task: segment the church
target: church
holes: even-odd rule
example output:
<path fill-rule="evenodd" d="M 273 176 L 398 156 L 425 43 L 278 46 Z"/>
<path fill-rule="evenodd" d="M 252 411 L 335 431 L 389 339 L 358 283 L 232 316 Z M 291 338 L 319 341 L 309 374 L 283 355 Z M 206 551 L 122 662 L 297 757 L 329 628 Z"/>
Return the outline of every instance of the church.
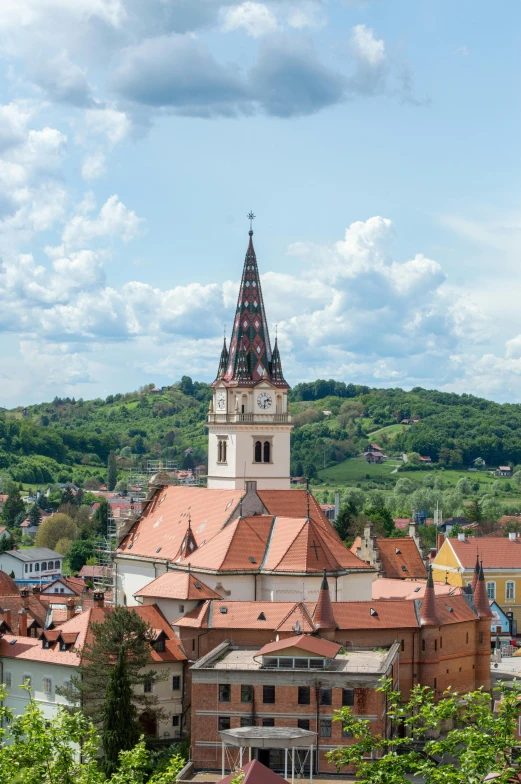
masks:
<path fill-rule="evenodd" d="M 290 436 L 292 427 L 288 398 L 289 386 L 284 377 L 277 340 L 271 345 L 251 227 L 229 347 L 224 339 L 208 415 L 208 488 L 169 485 L 169 476 L 160 473 L 153 478 L 141 517 L 120 533 L 115 563 L 115 584 L 119 603 L 131 605 L 154 600 L 162 603 L 162 609 L 171 621 L 193 608 L 199 599 L 227 598 L 232 600 L 301 602 L 317 600 L 324 570 L 330 578 L 335 602 L 371 599 L 371 584 L 378 572 L 346 548 L 312 494 L 303 489 L 290 490 Z"/>

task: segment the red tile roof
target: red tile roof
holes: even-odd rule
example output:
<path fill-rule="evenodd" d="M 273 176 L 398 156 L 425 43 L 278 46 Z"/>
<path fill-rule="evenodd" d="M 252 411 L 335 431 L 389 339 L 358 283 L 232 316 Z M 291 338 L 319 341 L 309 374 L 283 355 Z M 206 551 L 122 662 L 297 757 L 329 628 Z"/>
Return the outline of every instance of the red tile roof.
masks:
<path fill-rule="evenodd" d="M 446 539 L 443 547 L 451 546 L 464 569 L 473 569 L 476 561 L 476 553 L 479 552 L 479 557 L 483 562 L 483 569 L 521 568 L 521 537 L 514 541 L 503 537 L 467 537 L 464 542 L 456 538 Z M 435 567 L 439 564 L 435 563 Z"/>
<path fill-rule="evenodd" d="M 426 578 L 427 574 L 426 569 L 414 539 L 409 537 L 395 538 L 376 538 L 376 544 L 379 550 L 382 564 L 382 569 L 386 577 L 399 579 L 410 578 Z"/>
<path fill-rule="evenodd" d="M 276 652 L 282 651 L 289 648 L 297 648 L 307 652 L 312 653 L 329 658 L 334 658 L 341 649 L 341 645 L 337 643 L 308 635 L 300 635 L 269 643 L 257 652 L 256 656 L 267 655 Z"/>
<path fill-rule="evenodd" d="M 0 569 L 0 596 L 7 595 L 12 595 L 19 594 L 19 588 L 15 582 L 7 573 Z"/>
<path fill-rule="evenodd" d="M 76 577 L 63 577 L 48 583 L 42 585 L 41 596 L 47 596 L 54 595 L 54 588 L 57 584 L 61 584 L 69 588 L 77 596 L 81 595 L 87 588 L 84 580 Z M 61 594 L 62 597 L 67 594 Z"/>
<path fill-rule="evenodd" d="M 409 600 L 418 599 L 422 599 L 425 591 L 426 583 L 426 579 L 412 581 L 399 579 L 380 578 L 372 582 L 372 598 L 384 600 L 393 599 L 404 599 Z M 437 596 L 458 595 L 462 593 L 462 589 L 446 583 L 434 581 L 434 588 Z"/>
<path fill-rule="evenodd" d="M 301 519 L 307 517 L 308 501 L 308 492 L 304 489 L 293 489 L 291 490 L 258 490 L 257 494 L 266 508 L 268 513 L 274 516 L 286 518 L 297 518 Z M 334 529 L 313 495 L 309 492 L 309 506 L 310 516 L 313 521 L 323 527 L 334 535 L 340 542 L 340 538 Z"/>
<path fill-rule="evenodd" d="M 134 596 L 158 598 L 170 598 L 184 600 L 196 600 L 216 598 L 221 598 L 221 596 L 210 588 L 196 576 L 188 572 L 178 571 L 168 571 L 139 590 Z"/>
<path fill-rule="evenodd" d="M 237 570 L 255 571 L 259 570 L 263 561 L 273 522 L 273 517 L 265 515 L 260 515 L 252 518 L 238 518 L 230 523 L 214 537 L 184 559 L 182 563 L 190 562 L 194 569 L 203 569 L 229 571 Z"/>
<path fill-rule="evenodd" d="M 253 760 L 245 765 L 240 769 L 245 773 L 245 777 L 241 780 L 241 784 L 280 784 L 287 781 L 278 774 L 265 766 L 257 760 Z M 232 784 L 232 782 L 237 776 L 237 770 L 224 778 L 219 780 L 218 784 Z"/>
<path fill-rule="evenodd" d="M 78 575 L 86 579 L 97 578 L 101 578 L 109 575 L 109 571 L 107 567 L 96 565 L 84 565 L 79 571 Z"/>

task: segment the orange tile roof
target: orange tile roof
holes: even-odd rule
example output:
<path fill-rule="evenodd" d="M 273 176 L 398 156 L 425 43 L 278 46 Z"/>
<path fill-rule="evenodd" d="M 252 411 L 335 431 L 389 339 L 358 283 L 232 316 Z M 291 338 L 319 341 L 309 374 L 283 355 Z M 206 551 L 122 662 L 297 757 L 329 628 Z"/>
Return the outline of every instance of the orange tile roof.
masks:
<path fill-rule="evenodd" d="M 139 590 L 134 596 L 158 598 L 170 598 L 184 600 L 197 600 L 215 598 L 221 598 L 221 596 L 210 588 L 195 575 L 187 571 L 168 571 Z"/>
<path fill-rule="evenodd" d="M 191 528 L 198 546 L 212 538 L 217 533 L 232 514 L 239 501 L 242 494 L 240 490 L 223 490 L 184 486 L 169 486 L 157 492 L 153 499 L 146 507 L 141 517 L 134 525 L 119 547 L 118 553 L 173 560 L 178 558 L 181 545 L 187 529 L 189 515 L 191 520 Z"/>
<path fill-rule="evenodd" d="M 414 540 L 411 536 L 396 538 L 377 538 L 376 542 L 380 555 L 382 565 L 382 569 L 386 577 L 399 579 L 410 578 L 426 578 L 427 574 L 426 569 Z"/>
<path fill-rule="evenodd" d="M 16 595 L 6 595 L 0 596 L 0 623 L 6 619 L 4 614 L 6 610 L 11 610 L 11 623 L 7 624 L 14 635 L 19 633 L 19 612 L 24 605 L 21 597 L 18 592 Z M 47 610 L 45 606 L 35 597 L 31 595 L 24 601 L 28 612 L 27 617 L 27 625 L 28 627 L 35 621 L 40 628 L 44 628 Z"/>
<path fill-rule="evenodd" d="M 272 642 L 267 644 L 256 653 L 259 656 L 281 651 L 291 647 L 301 649 L 305 651 L 329 658 L 334 658 L 341 649 L 342 645 L 321 638 L 313 637 L 309 635 L 299 635 Z"/>
<path fill-rule="evenodd" d="M 238 518 L 230 523 L 214 537 L 184 559 L 181 563 L 190 563 L 194 569 L 227 570 L 255 571 L 259 570 L 263 561 L 273 521 L 272 516 L 260 515 L 255 517 L 245 518 Z"/>
<path fill-rule="evenodd" d="M 509 538 L 499 537 L 467 537 L 464 542 L 456 538 L 447 539 L 463 567 L 467 569 L 474 569 L 477 553 L 478 551 L 480 560 L 483 560 L 483 569 L 521 568 L 521 537 L 512 542 Z"/>
<path fill-rule="evenodd" d="M 290 518 L 307 518 L 308 496 L 307 490 L 303 489 L 294 489 L 292 490 L 258 490 L 257 494 L 266 508 L 269 514 L 279 517 Z M 309 504 L 310 516 L 313 521 L 327 530 L 332 532 L 333 535 L 341 541 L 331 524 L 313 495 L 309 492 Z"/>
<path fill-rule="evenodd" d="M 386 578 L 380 578 L 372 582 L 372 598 L 385 600 L 390 599 L 405 599 L 409 600 L 418 599 L 422 599 L 425 591 L 426 583 L 426 579 L 422 580 L 409 580 Z M 462 593 L 461 587 L 457 587 L 443 582 L 438 582 L 434 581 L 434 588 L 437 596 L 458 595 Z"/>
<path fill-rule="evenodd" d="M 305 626 L 299 627 L 302 632 L 315 630 L 311 620 L 317 603 L 309 603 L 230 601 L 222 599 L 209 601 L 175 621 L 174 625 L 181 627 L 212 629 L 266 629 L 272 631 L 295 631 L 295 619 L 309 619 Z M 372 600 L 359 602 L 332 602 L 333 613 L 339 630 L 413 628 L 419 628 L 419 614 L 420 602 L 397 600 Z M 464 594 L 447 597 L 436 597 L 436 608 L 442 624 L 447 625 L 477 619 L 477 615 L 468 604 Z M 226 608 L 226 612 L 221 612 L 221 608 Z"/>
<path fill-rule="evenodd" d="M 240 770 L 244 772 L 244 778 L 242 778 L 242 784 L 281 784 L 281 782 L 285 784 L 286 780 L 278 774 L 265 766 L 257 760 L 253 760 L 244 765 Z M 231 784 L 237 777 L 237 771 L 236 771 L 219 780 L 218 784 Z"/>

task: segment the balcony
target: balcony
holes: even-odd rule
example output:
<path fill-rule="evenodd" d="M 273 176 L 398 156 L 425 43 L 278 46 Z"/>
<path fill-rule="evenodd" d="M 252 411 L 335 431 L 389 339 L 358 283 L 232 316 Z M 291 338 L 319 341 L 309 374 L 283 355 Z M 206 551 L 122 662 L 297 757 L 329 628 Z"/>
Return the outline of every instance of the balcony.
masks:
<path fill-rule="evenodd" d="M 287 413 L 271 413 L 267 414 L 255 413 L 236 413 L 232 414 L 218 413 L 212 413 L 208 415 L 208 424 L 238 423 L 254 423 L 258 424 L 277 423 L 291 423 L 291 415 Z"/>

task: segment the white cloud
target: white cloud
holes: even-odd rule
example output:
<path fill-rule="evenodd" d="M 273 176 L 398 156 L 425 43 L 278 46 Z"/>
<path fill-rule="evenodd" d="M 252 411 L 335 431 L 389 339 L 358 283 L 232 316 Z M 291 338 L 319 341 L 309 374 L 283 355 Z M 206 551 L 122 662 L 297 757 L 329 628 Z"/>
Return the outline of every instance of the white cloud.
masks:
<path fill-rule="evenodd" d="M 83 212 L 70 218 L 65 227 L 62 234 L 62 240 L 65 247 L 80 248 L 96 239 L 104 237 L 117 237 L 127 242 L 139 235 L 143 221 L 135 212 L 129 209 L 120 201 L 116 194 L 108 198 L 96 217 L 90 217 Z"/>
<path fill-rule="evenodd" d="M 130 118 L 125 112 L 112 107 L 105 107 L 87 109 L 84 114 L 85 124 L 83 131 L 86 131 L 92 135 L 97 135 L 105 137 L 111 147 L 123 140 L 129 134 L 132 124 Z"/>
<path fill-rule="evenodd" d="M 226 32 L 237 30 L 243 30 L 249 35 L 253 37 L 259 37 L 263 35 L 277 30 L 278 26 L 277 18 L 271 9 L 263 3 L 255 2 L 251 0 L 247 0 L 240 5 L 231 7 L 223 10 L 223 30 Z"/>
<path fill-rule="evenodd" d="M 364 61 L 370 66 L 374 68 L 383 64 L 386 58 L 384 39 L 377 39 L 374 35 L 374 31 L 363 24 L 359 24 L 353 28 L 351 42 L 353 51 L 356 57 Z"/>
<path fill-rule="evenodd" d="M 106 160 L 105 155 L 102 150 L 98 150 L 87 156 L 82 163 L 81 172 L 83 179 L 88 181 L 100 178 L 102 176 L 106 173 Z"/>

